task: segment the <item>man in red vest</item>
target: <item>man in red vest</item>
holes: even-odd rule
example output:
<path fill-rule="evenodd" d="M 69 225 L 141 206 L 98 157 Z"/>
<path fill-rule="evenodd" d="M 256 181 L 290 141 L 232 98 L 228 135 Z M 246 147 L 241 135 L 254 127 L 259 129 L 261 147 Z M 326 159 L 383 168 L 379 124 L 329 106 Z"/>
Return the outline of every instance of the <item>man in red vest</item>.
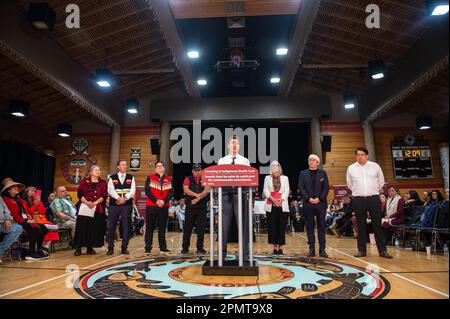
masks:
<path fill-rule="evenodd" d="M 173 190 L 172 177 L 164 175 L 165 171 L 164 163 L 160 161 L 155 163 L 155 173 L 148 176 L 145 185 L 145 193 L 147 197 L 146 204 L 146 223 L 145 246 L 145 253 L 150 255 L 153 241 L 153 234 L 156 223 L 158 227 L 158 238 L 160 250 L 162 252 L 168 252 L 165 235 L 168 216 L 168 212 L 169 202 L 173 195 Z"/>

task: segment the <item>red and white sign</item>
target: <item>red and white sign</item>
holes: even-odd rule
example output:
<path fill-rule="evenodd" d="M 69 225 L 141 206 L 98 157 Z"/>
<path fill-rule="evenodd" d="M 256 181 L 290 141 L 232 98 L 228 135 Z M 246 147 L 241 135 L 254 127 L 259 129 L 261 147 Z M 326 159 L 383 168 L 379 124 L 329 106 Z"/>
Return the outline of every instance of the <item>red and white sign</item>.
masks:
<path fill-rule="evenodd" d="M 147 216 L 146 215 L 146 200 L 145 187 L 143 186 L 136 186 L 135 201 L 135 203 L 139 212 L 139 214 L 143 217 Z"/>
<path fill-rule="evenodd" d="M 217 187 L 228 186 L 234 186 L 238 187 L 243 186 L 258 186 L 259 180 L 259 173 L 257 169 L 249 166 L 234 164 L 230 164 L 226 165 L 218 165 L 209 167 L 204 169 L 202 173 L 202 184 L 205 186 Z"/>
<path fill-rule="evenodd" d="M 334 194 L 334 198 L 339 200 L 343 200 L 344 197 L 348 195 L 352 195 L 352 193 L 350 189 L 345 185 L 333 185 Z M 388 194 L 388 184 L 385 184 L 383 187 L 383 192 L 384 194 Z"/>

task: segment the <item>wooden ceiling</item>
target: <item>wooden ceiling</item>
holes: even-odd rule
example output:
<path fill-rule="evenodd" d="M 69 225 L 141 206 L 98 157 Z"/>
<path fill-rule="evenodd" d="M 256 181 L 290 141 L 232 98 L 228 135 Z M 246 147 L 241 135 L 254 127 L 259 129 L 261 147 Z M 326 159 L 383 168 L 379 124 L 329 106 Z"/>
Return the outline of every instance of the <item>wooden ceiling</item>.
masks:
<path fill-rule="evenodd" d="M 433 117 L 433 126 L 447 129 L 448 125 L 449 113 L 448 84 L 449 78 L 448 74 L 449 70 L 447 66 L 447 68 L 439 73 L 439 74 L 413 93 L 391 110 L 382 116 L 382 118 L 388 116 L 408 113 L 417 116 L 424 114 L 426 114 Z"/>
<path fill-rule="evenodd" d="M 145 96 L 175 87 L 185 87 L 177 68 L 174 64 L 172 56 L 150 6 L 145 0 L 75 0 L 69 2 L 79 5 L 81 14 L 81 29 L 68 29 L 65 25 L 65 8 L 68 2 L 57 0 L 46 0 L 56 12 L 57 18 L 54 31 L 46 32 L 69 56 L 91 74 L 95 74 L 95 70 L 106 66 L 114 73 L 137 70 L 171 69 L 175 71 L 161 74 L 130 75 L 117 77 L 118 84 L 111 93 L 122 100 L 132 96 L 137 97 Z M 26 15 L 30 0 L 19 0 L 16 5 Z"/>
<path fill-rule="evenodd" d="M 5 56 L 0 54 L 0 83 L 2 83 L 0 90 L 0 114 L 5 117 L 10 121 L 21 123 L 39 130 L 42 130 L 51 134 L 56 132 L 56 127 L 60 122 L 71 123 L 81 119 L 87 119 L 96 123 L 102 124 L 99 120 L 68 98 L 60 93 L 26 70 Z M 29 115 L 24 118 L 17 118 L 8 114 L 10 100 L 22 99 L 30 103 Z"/>
<path fill-rule="evenodd" d="M 365 10 L 366 6 L 374 1 L 334 0 L 322 0 L 306 44 L 296 76 L 293 87 L 303 84 L 342 94 L 347 91 L 347 87 L 355 94 L 364 94 L 371 83 L 366 68 L 322 69 L 306 68 L 307 65 L 316 64 L 334 65 L 338 64 L 367 65 L 368 61 L 377 58 L 381 58 L 389 65 L 395 64 L 398 59 L 421 37 L 428 27 L 424 22 L 425 12 L 425 1 L 419 0 L 396 1 L 390 0 L 381 0 L 374 2 L 380 7 L 381 17 L 381 29 L 368 29 L 365 25 L 365 21 L 368 14 Z"/>
<path fill-rule="evenodd" d="M 275 15 L 288 14 L 297 14 L 299 9 L 300 0 L 245 0 L 241 1 L 207 0 L 169 0 L 170 5 L 174 16 L 177 19 L 204 18 L 222 17 L 245 16 Z"/>

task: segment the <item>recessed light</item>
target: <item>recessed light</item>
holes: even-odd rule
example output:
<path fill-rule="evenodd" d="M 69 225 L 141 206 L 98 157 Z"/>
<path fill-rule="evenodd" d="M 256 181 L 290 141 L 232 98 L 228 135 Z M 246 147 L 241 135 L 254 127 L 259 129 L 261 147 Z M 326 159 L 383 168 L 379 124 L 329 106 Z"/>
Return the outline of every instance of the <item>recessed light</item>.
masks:
<path fill-rule="evenodd" d="M 199 52 L 197 51 L 192 50 L 194 51 L 188 51 L 187 54 L 190 59 L 195 59 L 199 58 Z"/>
<path fill-rule="evenodd" d="M 274 83 L 275 84 L 280 82 L 280 78 L 278 77 L 273 77 L 270 79 L 270 83 Z"/>
<path fill-rule="evenodd" d="M 286 48 L 279 48 L 276 50 L 276 54 L 279 55 L 286 55 L 288 53 L 288 49 Z"/>
<path fill-rule="evenodd" d="M 207 80 L 203 79 L 199 79 L 197 82 L 198 85 L 203 86 L 207 85 Z"/>

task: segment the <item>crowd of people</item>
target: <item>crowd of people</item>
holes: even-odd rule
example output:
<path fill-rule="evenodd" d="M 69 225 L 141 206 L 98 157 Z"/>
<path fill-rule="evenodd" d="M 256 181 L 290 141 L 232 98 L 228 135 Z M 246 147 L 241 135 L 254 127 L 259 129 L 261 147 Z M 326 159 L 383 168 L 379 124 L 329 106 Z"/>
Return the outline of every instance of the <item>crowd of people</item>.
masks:
<path fill-rule="evenodd" d="M 173 197 L 174 192 L 172 177 L 165 175 L 164 162 L 155 162 L 155 172 L 149 175 L 145 183 L 146 205 L 145 219 L 141 217 L 135 204 L 136 181 L 127 171 L 127 160 L 118 160 L 117 172 L 106 180 L 101 177 L 101 171 L 98 165 L 91 166 L 87 176 L 80 181 L 77 193 L 78 203 L 73 202 L 64 186 L 58 186 L 44 204 L 36 187 L 24 185 L 9 178 L 3 180 L 0 201 L 0 256 L 21 238 L 29 243 L 25 260 L 40 260 L 49 258 L 52 243 L 59 240 L 59 229 L 69 230 L 73 236 L 71 243 L 75 256 L 81 256 L 85 247 L 87 256 L 96 254 L 95 248 L 103 247 L 107 242 L 107 255 L 114 254 L 115 241 L 121 237 L 121 254 L 129 254 L 128 247 L 130 237 L 141 234 L 145 225 L 145 253 L 150 254 L 153 244 L 153 233 L 157 228 L 159 251 L 169 252 L 166 241 L 169 214 L 178 221 L 178 230 L 183 232 L 182 254 L 189 253 L 190 239 L 195 226 L 197 234 L 196 253 L 206 253 L 203 244 L 209 200 L 210 188 L 201 183 L 202 167 L 199 163 L 192 166 L 192 174 L 183 181 L 183 198 L 177 201 Z M 388 194 L 380 193 L 385 181 L 380 167 L 374 162 L 369 161 L 367 148 L 360 147 L 355 150 L 356 162 L 347 168 L 347 185 L 353 194 L 327 204 L 329 185 L 326 172 L 320 168 L 320 157 L 312 153 L 308 159 L 309 168 L 299 173 L 298 197 L 294 197 L 290 189 L 288 176 L 283 175 L 281 164 L 274 160 L 270 166 L 270 174 L 265 177 L 263 190 L 261 194 L 265 201 L 268 238 L 268 244 L 272 246 L 274 255 L 284 255 L 283 248 L 286 243 L 285 235 L 287 230 L 306 231 L 309 245 L 308 257 L 315 257 L 316 232 L 319 245 L 319 257 L 328 258 L 326 250 L 326 233 L 357 238 L 358 257 L 365 257 L 369 233 L 373 233 L 380 257 L 391 258 L 386 247 L 393 235 L 395 227 L 406 222 L 426 226 L 431 223 L 436 209 L 446 209 L 446 224 L 448 229 L 448 212 L 449 190 L 445 189 L 445 198 L 438 189 L 423 193 L 421 199 L 414 189 L 402 195 L 396 187 L 389 187 Z M 223 187 L 223 253 L 226 257 L 226 247 L 232 214 L 237 215 L 237 193 L 233 187 Z M 247 159 L 238 154 L 239 142 L 234 136 L 228 143 L 229 154 L 220 160 L 219 164 L 238 164 L 250 166 Z M 248 221 L 244 210 L 243 219 L 244 241 L 248 236 Z M 412 212 L 421 207 L 421 213 L 415 221 L 407 220 L 417 215 Z M 244 243 L 244 258 L 248 257 L 248 249 Z M 244 201 L 243 210 L 249 206 Z"/>

